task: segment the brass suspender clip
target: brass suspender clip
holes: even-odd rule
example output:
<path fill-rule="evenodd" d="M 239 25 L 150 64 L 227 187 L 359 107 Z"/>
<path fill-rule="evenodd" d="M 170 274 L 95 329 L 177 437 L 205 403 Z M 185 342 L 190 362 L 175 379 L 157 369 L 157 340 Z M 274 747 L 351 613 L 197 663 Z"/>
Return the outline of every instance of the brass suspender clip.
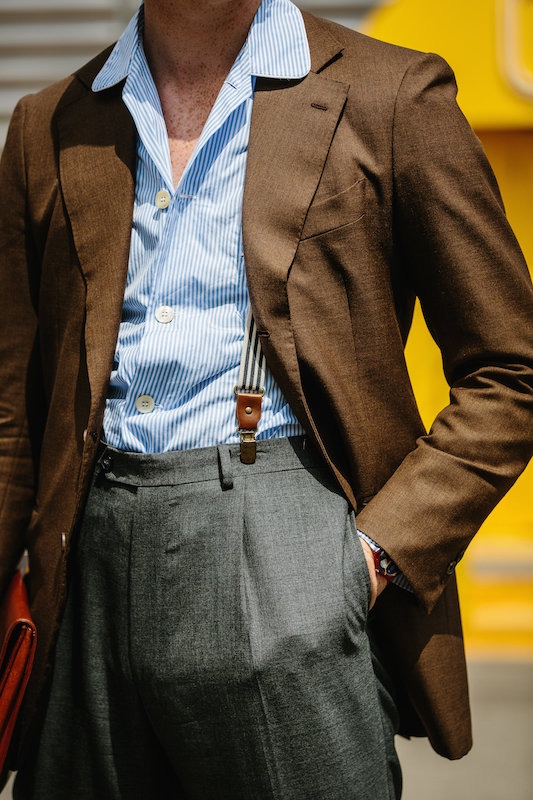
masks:
<path fill-rule="evenodd" d="M 256 431 L 245 431 L 239 429 L 240 441 L 240 459 L 243 464 L 251 464 L 255 463 L 256 457 Z"/>

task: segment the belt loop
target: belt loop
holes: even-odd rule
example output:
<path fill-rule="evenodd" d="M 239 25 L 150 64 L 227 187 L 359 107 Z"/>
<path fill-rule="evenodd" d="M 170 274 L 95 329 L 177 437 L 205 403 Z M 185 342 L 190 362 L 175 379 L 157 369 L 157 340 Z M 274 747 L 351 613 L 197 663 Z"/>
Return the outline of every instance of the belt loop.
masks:
<path fill-rule="evenodd" d="M 234 479 L 231 461 L 231 453 L 229 445 L 218 445 L 217 448 L 220 472 L 221 487 L 223 491 L 233 489 L 234 483 Z"/>

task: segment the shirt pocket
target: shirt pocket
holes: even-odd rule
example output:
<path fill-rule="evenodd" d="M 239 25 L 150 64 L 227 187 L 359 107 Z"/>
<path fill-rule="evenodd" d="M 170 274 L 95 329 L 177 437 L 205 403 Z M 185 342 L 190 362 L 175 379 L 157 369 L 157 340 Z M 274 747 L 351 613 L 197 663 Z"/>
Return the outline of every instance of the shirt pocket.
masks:
<path fill-rule="evenodd" d="M 359 180 L 343 191 L 335 195 L 311 204 L 302 229 L 301 240 L 305 240 L 356 222 L 364 216 L 365 210 L 365 194 L 366 182 L 364 178 Z"/>

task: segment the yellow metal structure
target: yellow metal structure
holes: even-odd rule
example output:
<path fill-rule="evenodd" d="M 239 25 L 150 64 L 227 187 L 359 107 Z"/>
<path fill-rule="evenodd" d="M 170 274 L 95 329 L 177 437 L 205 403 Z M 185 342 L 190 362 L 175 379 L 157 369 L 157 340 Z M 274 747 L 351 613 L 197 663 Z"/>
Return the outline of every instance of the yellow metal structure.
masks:
<path fill-rule="evenodd" d="M 458 102 L 483 143 L 499 182 L 509 218 L 531 268 L 533 257 L 533 0 L 448 0 L 434 4 L 424 0 L 385 0 L 367 18 L 363 31 L 384 40 L 425 51 L 437 52 L 449 62 L 456 74 L 459 87 Z M 488 519 L 466 555 L 460 570 L 466 643 L 469 655 L 514 658 L 533 658 L 533 467 L 532 463 L 507 496 Z M 448 391 L 442 373 L 440 356 L 425 327 L 418 311 L 408 345 L 407 356 L 414 387 L 427 427 L 448 398 Z"/>

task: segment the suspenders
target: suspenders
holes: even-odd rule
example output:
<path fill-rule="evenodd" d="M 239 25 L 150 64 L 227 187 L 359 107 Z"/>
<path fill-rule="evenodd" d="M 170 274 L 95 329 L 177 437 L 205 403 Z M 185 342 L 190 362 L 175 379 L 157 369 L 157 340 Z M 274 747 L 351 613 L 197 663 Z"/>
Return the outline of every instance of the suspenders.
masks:
<path fill-rule="evenodd" d="M 255 322 L 250 308 L 247 316 L 238 382 L 235 388 L 236 400 L 236 412 L 240 442 L 240 458 L 242 463 L 251 464 L 255 462 L 256 456 L 256 438 L 257 428 L 261 415 L 262 398 L 264 393 L 265 373 L 265 362 Z"/>

